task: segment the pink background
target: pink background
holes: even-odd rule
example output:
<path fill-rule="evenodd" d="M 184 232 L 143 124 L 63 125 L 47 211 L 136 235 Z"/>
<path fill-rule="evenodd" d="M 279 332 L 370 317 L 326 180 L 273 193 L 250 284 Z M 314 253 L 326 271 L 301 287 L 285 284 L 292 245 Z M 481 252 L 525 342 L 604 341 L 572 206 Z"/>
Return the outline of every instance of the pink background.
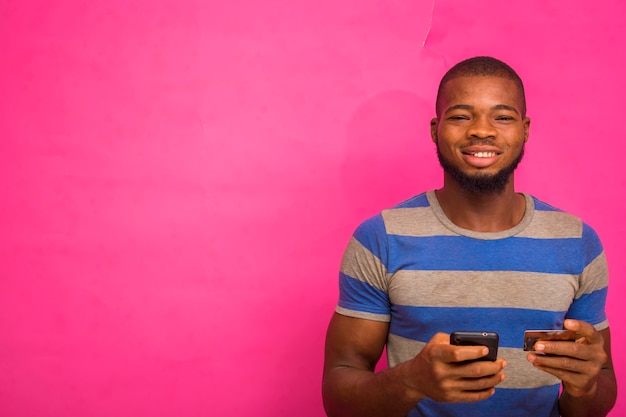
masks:
<path fill-rule="evenodd" d="M 357 223 L 381 209 L 442 183 L 427 123 L 433 115 L 437 83 L 443 72 L 460 59 L 479 54 L 495 55 L 514 65 L 526 82 L 532 126 L 526 158 L 518 174 L 518 188 L 581 216 L 600 233 L 607 251 L 612 279 L 609 306 L 618 379 L 626 375 L 624 312 L 626 257 L 623 253 L 626 174 L 624 167 L 623 95 L 626 90 L 625 5 L 624 1 L 528 1 L 520 3 L 455 0 L 440 1 L 256 0 L 48 1 L 0 1 L 0 190 L 0 414 L 4 416 L 323 416 L 320 392 L 324 332 L 337 298 L 337 270 L 342 251 Z M 626 403 L 620 400 L 612 416 L 626 416 Z"/>

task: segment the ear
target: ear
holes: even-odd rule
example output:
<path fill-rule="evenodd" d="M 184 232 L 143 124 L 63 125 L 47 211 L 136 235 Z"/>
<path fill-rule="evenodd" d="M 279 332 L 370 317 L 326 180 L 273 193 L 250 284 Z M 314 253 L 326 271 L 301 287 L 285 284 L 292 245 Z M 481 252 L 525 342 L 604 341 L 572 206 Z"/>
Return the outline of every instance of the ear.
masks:
<path fill-rule="evenodd" d="M 438 120 L 437 118 L 433 118 L 432 120 L 431 118 L 430 124 L 431 138 L 434 143 L 437 143 L 437 134 Z"/>
<path fill-rule="evenodd" d="M 527 117 L 525 117 L 523 121 L 524 129 L 524 142 L 525 144 L 528 140 L 529 136 L 529 131 L 531 119 Z"/>

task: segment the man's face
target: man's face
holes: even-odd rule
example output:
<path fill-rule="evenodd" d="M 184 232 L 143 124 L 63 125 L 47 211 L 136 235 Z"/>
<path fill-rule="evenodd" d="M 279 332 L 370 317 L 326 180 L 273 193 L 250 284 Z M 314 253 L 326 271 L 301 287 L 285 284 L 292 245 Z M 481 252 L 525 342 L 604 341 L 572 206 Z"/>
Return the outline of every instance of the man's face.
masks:
<path fill-rule="evenodd" d="M 503 191 L 510 176 L 521 160 L 525 143 L 528 138 L 530 120 L 521 114 L 522 102 L 520 93 L 514 81 L 506 78 L 496 77 L 471 76 L 451 79 L 444 87 L 441 97 L 441 113 L 438 118 L 431 121 L 431 136 L 437 147 L 438 156 L 445 173 L 469 192 L 495 193 Z"/>

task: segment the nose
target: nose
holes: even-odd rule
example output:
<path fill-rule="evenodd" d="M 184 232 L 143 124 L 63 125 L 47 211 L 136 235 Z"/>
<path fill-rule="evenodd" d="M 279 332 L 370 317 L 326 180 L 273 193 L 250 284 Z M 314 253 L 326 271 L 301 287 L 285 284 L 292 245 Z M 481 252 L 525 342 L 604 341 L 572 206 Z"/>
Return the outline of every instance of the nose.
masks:
<path fill-rule="evenodd" d="M 495 137 L 496 133 L 496 129 L 491 122 L 488 117 L 476 117 L 473 122 L 469 127 L 467 134 L 471 137 L 480 138 L 490 138 Z"/>

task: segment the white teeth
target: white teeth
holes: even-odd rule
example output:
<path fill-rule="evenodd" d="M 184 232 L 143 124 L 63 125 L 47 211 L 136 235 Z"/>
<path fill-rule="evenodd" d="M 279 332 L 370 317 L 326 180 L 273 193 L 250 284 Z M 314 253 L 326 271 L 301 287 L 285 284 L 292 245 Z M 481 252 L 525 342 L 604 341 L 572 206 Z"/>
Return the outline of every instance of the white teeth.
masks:
<path fill-rule="evenodd" d="M 496 153 L 494 152 L 478 152 L 473 155 L 476 157 L 483 158 L 492 157 L 496 155 Z"/>

